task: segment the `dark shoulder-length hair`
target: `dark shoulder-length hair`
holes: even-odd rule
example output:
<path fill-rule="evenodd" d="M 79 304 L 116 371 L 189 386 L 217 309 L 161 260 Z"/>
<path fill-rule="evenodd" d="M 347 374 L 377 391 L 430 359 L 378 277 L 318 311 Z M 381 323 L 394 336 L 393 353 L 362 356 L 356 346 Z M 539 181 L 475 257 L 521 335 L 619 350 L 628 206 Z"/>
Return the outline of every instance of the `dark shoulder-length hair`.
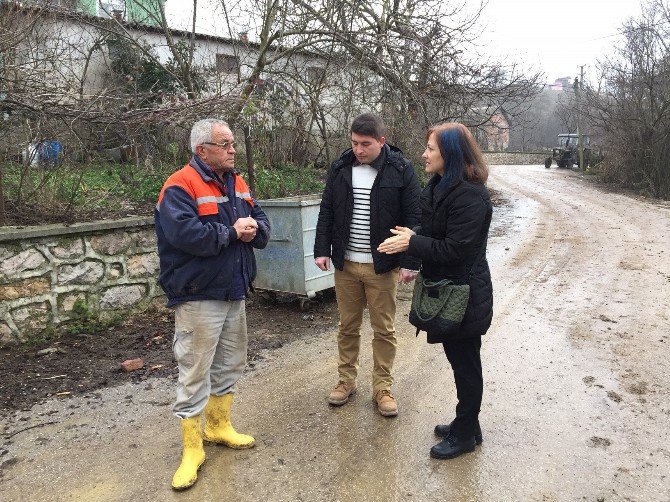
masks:
<path fill-rule="evenodd" d="M 447 186 L 457 179 L 462 179 L 476 183 L 485 183 L 488 177 L 488 169 L 480 149 L 471 132 L 463 124 L 452 122 L 437 124 L 429 128 L 426 137 L 427 142 L 433 133 L 444 162 L 445 173 L 440 182 L 441 186 Z"/>

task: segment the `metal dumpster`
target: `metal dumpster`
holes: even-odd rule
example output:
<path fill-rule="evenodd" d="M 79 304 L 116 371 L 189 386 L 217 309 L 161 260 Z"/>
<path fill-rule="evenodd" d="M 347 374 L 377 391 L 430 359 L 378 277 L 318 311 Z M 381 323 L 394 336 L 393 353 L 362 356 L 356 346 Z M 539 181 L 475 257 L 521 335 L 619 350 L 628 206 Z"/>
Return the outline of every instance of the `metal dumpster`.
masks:
<path fill-rule="evenodd" d="M 257 264 L 257 276 L 253 287 L 263 290 L 286 293 L 292 293 L 303 298 L 313 298 L 317 292 L 334 287 L 334 275 L 333 270 L 326 272 L 320 270 L 314 263 L 313 249 L 321 197 L 320 194 L 316 194 L 274 199 L 259 200 L 259 204 L 269 218 L 272 229 L 270 240 L 266 248 L 255 252 Z"/>

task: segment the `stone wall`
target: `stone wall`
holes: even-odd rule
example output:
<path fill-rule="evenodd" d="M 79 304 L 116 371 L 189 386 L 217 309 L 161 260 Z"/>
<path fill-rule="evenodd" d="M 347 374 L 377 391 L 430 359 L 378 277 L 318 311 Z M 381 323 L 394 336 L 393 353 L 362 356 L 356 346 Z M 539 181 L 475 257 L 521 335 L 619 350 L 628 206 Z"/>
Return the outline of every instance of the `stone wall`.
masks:
<path fill-rule="evenodd" d="M 21 342 L 67 321 L 73 317 L 73 307 L 78 300 L 90 310 L 104 317 L 145 307 L 153 300 L 163 294 L 157 283 L 158 263 L 154 226 L 152 218 L 128 218 L 120 220 L 95 222 L 70 225 L 52 225 L 36 227 L 0 227 L 0 345 Z"/>
<path fill-rule="evenodd" d="M 551 154 L 548 152 L 484 152 L 484 158 L 488 165 L 543 165 L 545 159 Z"/>

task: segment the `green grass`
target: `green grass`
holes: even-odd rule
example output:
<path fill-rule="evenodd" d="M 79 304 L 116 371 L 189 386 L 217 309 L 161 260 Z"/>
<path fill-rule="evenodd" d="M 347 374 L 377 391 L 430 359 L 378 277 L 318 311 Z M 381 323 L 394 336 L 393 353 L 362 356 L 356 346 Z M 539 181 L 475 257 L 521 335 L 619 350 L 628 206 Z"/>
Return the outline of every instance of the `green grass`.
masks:
<path fill-rule="evenodd" d="M 22 175 L 23 165 L 6 163 L 2 165 L 5 197 L 10 200 L 16 200 L 19 196 L 27 202 L 33 200 L 50 201 L 56 203 L 67 203 L 72 202 L 75 206 L 104 207 L 121 199 L 133 202 L 144 202 L 151 198 L 155 199 L 165 179 L 175 169 L 171 167 L 161 167 L 150 172 L 143 169 L 137 170 L 135 166 L 119 164 L 66 164 L 53 168 L 32 167 Z"/>
<path fill-rule="evenodd" d="M 161 189 L 167 177 L 181 166 L 168 164 L 154 166 L 151 170 L 130 164 L 95 163 L 87 164 L 67 163 L 57 167 L 45 168 L 31 167 L 26 171 L 21 164 L 5 162 L 1 164 L 7 223 L 8 225 L 84 221 L 105 218 L 112 218 L 130 215 L 151 215 Z M 287 165 L 274 168 L 256 168 L 256 184 L 254 196 L 258 199 L 274 198 L 322 192 L 324 184 L 321 178 L 326 175 L 310 166 L 304 167 Z"/>
<path fill-rule="evenodd" d="M 256 174 L 256 190 L 255 197 L 258 199 L 265 199 L 286 197 L 298 195 L 317 193 L 321 193 L 325 185 L 324 174 L 310 166 L 302 167 L 289 164 L 270 169 L 266 168 L 257 169 Z"/>
<path fill-rule="evenodd" d="M 72 313 L 72 318 L 63 325 L 64 331 L 70 334 L 76 334 L 80 333 L 93 334 L 97 332 L 103 331 L 110 327 L 120 324 L 124 319 L 124 315 L 120 313 L 115 313 L 108 317 L 101 317 L 99 312 L 93 311 L 84 300 L 79 299 L 74 302 Z"/>

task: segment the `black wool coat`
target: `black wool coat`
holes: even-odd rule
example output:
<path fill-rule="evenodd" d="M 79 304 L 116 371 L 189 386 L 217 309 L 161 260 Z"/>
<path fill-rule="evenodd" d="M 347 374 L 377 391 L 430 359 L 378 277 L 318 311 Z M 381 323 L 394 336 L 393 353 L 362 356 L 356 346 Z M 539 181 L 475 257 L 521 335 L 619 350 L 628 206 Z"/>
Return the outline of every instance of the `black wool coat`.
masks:
<path fill-rule="evenodd" d="M 405 159 L 400 150 L 387 144 L 380 155 L 379 170 L 371 190 L 370 211 L 370 241 L 375 273 L 382 274 L 400 266 L 409 269 L 418 270 L 420 263 L 418 259 L 410 257 L 405 253 L 390 255 L 377 252 L 377 248 L 382 241 L 391 236 L 390 229 L 396 226 L 405 226 L 411 228 L 418 224 L 420 215 L 419 204 L 420 188 L 417 177 L 411 162 Z M 350 228 L 353 212 L 352 166 L 356 160 L 352 150 L 348 149 L 333 163 L 322 197 L 315 236 L 314 257 L 330 257 L 337 270 L 343 270 L 345 252 L 349 240 Z"/>
<path fill-rule="evenodd" d="M 407 253 L 422 260 L 422 274 L 426 279 L 437 280 L 448 278 L 459 284 L 470 284 L 470 298 L 458 336 L 450 335 L 449 339 L 483 336 L 491 325 L 493 311 L 493 297 L 491 277 L 486 257 L 486 248 L 492 209 L 489 193 L 484 185 L 461 180 L 455 181 L 444 190 L 435 187 L 441 178 L 436 175 L 429 181 L 420 198 L 421 224 L 413 230 L 417 233 L 411 237 Z M 428 332 L 428 343 L 441 343 L 448 340 L 439 333 Z M 473 268 L 476 257 L 481 253 L 480 258 Z"/>

